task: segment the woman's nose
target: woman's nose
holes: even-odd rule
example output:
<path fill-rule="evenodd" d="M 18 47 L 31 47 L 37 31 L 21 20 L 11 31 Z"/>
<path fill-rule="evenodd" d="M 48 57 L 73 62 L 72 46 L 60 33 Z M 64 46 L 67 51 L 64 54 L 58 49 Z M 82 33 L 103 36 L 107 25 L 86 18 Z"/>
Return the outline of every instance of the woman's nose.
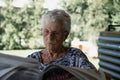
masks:
<path fill-rule="evenodd" d="M 48 40 L 53 40 L 54 38 L 54 37 L 53 33 L 49 33 L 48 38 L 50 39 Z"/>

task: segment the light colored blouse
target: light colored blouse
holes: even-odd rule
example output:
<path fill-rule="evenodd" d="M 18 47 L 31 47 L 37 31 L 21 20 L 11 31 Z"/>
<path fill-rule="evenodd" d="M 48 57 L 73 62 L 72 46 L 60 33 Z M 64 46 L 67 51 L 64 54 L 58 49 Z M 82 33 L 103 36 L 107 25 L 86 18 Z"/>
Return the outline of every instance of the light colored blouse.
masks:
<path fill-rule="evenodd" d="M 39 69 L 42 73 L 45 69 L 45 68 L 49 66 L 50 65 L 61 65 L 73 67 L 78 67 L 84 69 L 95 69 L 94 65 L 90 62 L 89 61 L 85 54 L 79 49 L 70 47 L 71 48 L 66 49 L 68 50 L 66 51 L 64 56 L 54 61 L 52 61 L 47 64 L 43 64 L 41 58 L 41 53 L 40 55 L 41 51 L 35 52 L 28 56 L 29 58 L 33 58 L 38 60 L 39 65 Z"/>

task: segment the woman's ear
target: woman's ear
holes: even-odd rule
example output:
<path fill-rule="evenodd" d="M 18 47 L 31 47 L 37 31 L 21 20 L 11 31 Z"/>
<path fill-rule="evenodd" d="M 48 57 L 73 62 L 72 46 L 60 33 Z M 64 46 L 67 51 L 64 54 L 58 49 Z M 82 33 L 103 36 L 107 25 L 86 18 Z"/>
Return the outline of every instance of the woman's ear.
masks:
<path fill-rule="evenodd" d="M 64 32 L 65 38 L 64 39 L 66 40 L 69 34 L 70 33 L 66 31 Z"/>

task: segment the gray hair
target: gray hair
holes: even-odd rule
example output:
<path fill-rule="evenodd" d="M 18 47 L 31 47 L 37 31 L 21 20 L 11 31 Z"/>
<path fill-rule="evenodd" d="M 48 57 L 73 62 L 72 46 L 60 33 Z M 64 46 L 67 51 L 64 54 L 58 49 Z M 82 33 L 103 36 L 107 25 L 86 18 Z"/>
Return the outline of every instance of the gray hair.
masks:
<path fill-rule="evenodd" d="M 62 26 L 65 31 L 70 32 L 71 26 L 71 19 L 69 15 L 70 14 L 68 14 L 63 10 L 57 9 L 53 9 L 55 10 L 49 11 L 42 16 L 41 23 L 42 28 L 43 27 L 45 23 L 46 22 L 50 21 L 53 22 L 58 21 Z"/>

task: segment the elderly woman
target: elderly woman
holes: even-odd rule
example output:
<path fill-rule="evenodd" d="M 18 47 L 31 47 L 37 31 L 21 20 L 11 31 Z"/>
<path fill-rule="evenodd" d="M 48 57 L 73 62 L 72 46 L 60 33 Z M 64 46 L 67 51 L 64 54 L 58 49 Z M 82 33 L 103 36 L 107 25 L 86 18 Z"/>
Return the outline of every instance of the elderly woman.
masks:
<path fill-rule="evenodd" d="M 82 51 L 76 48 L 69 47 L 65 47 L 63 44 L 63 43 L 66 39 L 68 36 L 70 32 L 71 25 L 71 21 L 70 17 L 65 11 L 57 9 L 54 10 L 50 11 L 49 11 L 43 15 L 41 21 L 43 37 L 44 43 L 46 48 L 40 51 L 32 53 L 32 54 L 27 57 L 32 58 L 34 58 L 38 60 L 39 64 L 39 68 L 41 72 L 45 70 L 46 67 L 52 64 L 55 65 L 61 65 L 73 67 L 78 67 L 84 69 L 95 69 L 95 68 L 89 61 L 85 55 Z"/>

